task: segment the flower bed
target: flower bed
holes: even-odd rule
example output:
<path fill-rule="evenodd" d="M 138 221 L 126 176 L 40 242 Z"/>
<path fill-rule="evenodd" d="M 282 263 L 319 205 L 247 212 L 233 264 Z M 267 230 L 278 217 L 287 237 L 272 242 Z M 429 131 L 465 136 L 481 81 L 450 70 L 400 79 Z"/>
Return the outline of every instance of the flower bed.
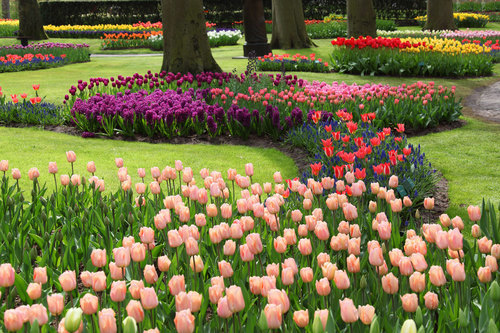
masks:
<path fill-rule="evenodd" d="M 23 56 L 26 54 L 40 53 L 45 54 L 51 54 L 54 56 L 58 56 L 65 55 L 65 61 L 71 63 L 86 62 L 90 60 L 89 44 L 58 43 L 45 42 L 43 43 L 33 43 L 25 47 L 21 45 L 5 46 L 0 47 L 0 56 L 6 56 L 7 54 Z"/>
<path fill-rule="evenodd" d="M 373 113 L 362 114 L 363 121 L 357 122 L 352 121 L 352 114 L 344 110 L 340 110 L 336 114 L 317 112 L 311 112 L 309 116 L 313 121 L 291 130 L 287 135 L 286 142 L 295 146 L 304 148 L 308 151 L 312 169 L 302 175 L 303 179 L 328 177 L 340 179 L 346 174 L 346 179 L 353 175 L 358 179 L 368 179 L 378 182 L 380 186 L 388 189 L 392 187 L 398 196 L 403 197 L 409 195 L 415 204 L 420 205 L 425 197 L 432 195 L 437 179 L 434 171 L 419 148 L 409 145 L 404 134 L 405 126 L 401 124 L 394 128 L 386 127 L 382 129 L 374 125 L 377 116 Z M 389 175 L 396 175 L 403 185 L 390 186 Z M 353 190 L 351 184 L 347 184 L 343 190 L 339 184 L 337 190 L 349 192 Z M 409 218 L 410 211 L 405 217 Z"/>
<path fill-rule="evenodd" d="M 129 34 L 138 33 L 143 33 L 162 30 L 162 22 L 152 23 L 148 22 L 144 23 L 140 22 L 132 25 L 128 24 L 117 24 L 95 25 L 66 25 L 58 26 L 50 25 L 44 26 L 45 31 L 49 37 L 60 38 L 100 38 L 105 34 L 118 34 L 125 33 Z M 207 29 L 212 28 L 216 25 L 215 24 L 206 22 Z"/>
<path fill-rule="evenodd" d="M 472 13 L 455 13 L 453 14 L 455 25 L 459 28 L 484 28 L 489 21 L 489 17 L 488 15 Z M 419 25 L 424 27 L 427 20 L 427 15 L 423 16 L 419 16 L 415 18 Z"/>
<path fill-rule="evenodd" d="M 102 40 L 101 49 L 117 49 L 140 48 L 150 48 L 153 50 L 163 50 L 163 35 L 162 31 L 151 31 L 149 32 L 109 34 L 104 33 L 104 37 L 101 37 Z M 209 40 L 210 46 L 214 47 L 230 45 L 236 45 L 238 41 L 242 36 L 240 30 L 228 29 L 219 29 L 215 30 L 209 30 L 207 33 Z"/>
<path fill-rule="evenodd" d="M 165 332 L 219 331 L 223 326 L 228 331 L 266 331 L 280 328 L 286 331 L 334 331 L 377 332 L 398 329 L 415 332 L 426 327 L 441 331 L 463 330 L 496 331 L 500 321 L 496 314 L 500 300 L 500 288 L 497 281 L 500 244 L 495 208 L 492 204 L 469 207 L 467 221 L 442 215 L 439 222 L 410 219 L 407 228 L 401 225 L 400 215 L 413 207 L 410 196 L 402 200 L 369 179 L 345 174 L 334 179 L 314 177 L 304 184 L 297 180 L 283 180 L 278 171 L 271 182 L 260 184 L 252 181 L 253 165 L 247 163 L 244 174 L 228 168 L 227 177 L 205 168 L 199 173 L 175 160 L 175 167 L 151 168 L 151 177 L 142 169 L 129 174 L 121 159 L 116 159 L 121 187 L 109 194 L 105 194 L 105 181 L 98 178 L 99 170 L 92 161 L 88 163 L 86 172 L 72 169 L 77 156 L 71 151 L 66 153 L 69 164 L 60 168 L 54 161 L 49 163 L 48 174 L 32 167 L 27 173 L 33 184 L 31 200 L 27 202 L 16 183 L 26 172 L 10 168 L 8 161 L 0 161 L 3 176 L 0 206 L 7 240 L 0 245 L 3 317 L 0 321 L 9 332 L 40 325 L 43 331 L 60 321 L 60 330 L 77 331 L 116 332 L 118 327 L 127 326 L 126 331 Z M 475 238 L 470 244 L 463 239 L 462 230 L 468 220 L 476 224 L 471 228 Z M 53 194 L 39 185 L 51 176 L 59 187 Z M 434 198 L 425 198 L 424 209 L 433 210 Z M 337 189 L 352 182 L 352 192 Z M 393 176 L 390 184 L 393 188 L 399 181 Z M 12 172 L 14 185 L 7 175 Z"/>
<path fill-rule="evenodd" d="M 106 32 L 102 38 L 101 47 L 103 49 L 109 49 L 114 50 L 119 49 L 142 48 L 149 48 L 151 45 L 151 37 L 161 35 L 161 31 L 152 31 L 150 32 L 128 33 L 121 33 L 115 34 L 116 33 L 107 34 Z"/>
<path fill-rule="evenodd" d="M 278 137 L 291 127 L 301 125 L 311 109 L 334 113 L 346 107 L 352 114 L 354 121 L 359 121 L 363 113 L 377 113 L 376 125 L 382 127 L 396 126 L 397 123 L 404 123 L 408 128 L 417 129 L 430 127 L 456 120 L 460 115 L 461 105 L 454 95 L 455 90 L 440 86 L 436 87 L 433 83 L 426 84 L 419 82 L 414 84 L 394 87 L 386 85 L 349 85 L 335 83 L 331 85 L 317 82 L 309 83 L 296 77 L 288 76 L 283 78 L 279 75 L 274 76 L 254 75 L 247 77 L 225 73 L 221 74 L 205 73 L 194 76 L 169 73 L 149 73 L 142 75 L 136 74 L 130 77 L 104 78 L 94 78 L 87 82 L 81 81 L 70 89 L 65 102 L 69 112 L 78 98 L 84 101 L 99 94 L 115 95 L 119 92 L 126 93 L 134 93 L 144 89 L 149 95 L 158 89 L 165 91 L 171 89 L 178 89 L 182 92 L 191 89 L 210 89 L 208 94 L 204 97 L 207 104 L 212 105 L 219 104 L 227 113 L 231 106 L 236 106 L 240 109 L 244 109 L 253 114 L 255 109 L 262 117 L 268 113 L 276 126 L 267 127 L 271 136 Z M 261 127 L 256 126 L 255 131 Z"/>
<path fill-rule="evenodd" d="M 51 54 L 31 54 L 29 53 L 22 56 L 8 54 L 5 56 L 0 56 L 0 72 L 11 72 L 27 70 L 33 70 L 61 66 L 67 63 L 65 53 L 59 56 L 55 56 Z"/>
<path fill-rule="evenodd" d="M 19 29 L 19 22 L 18 20 L 6 19 L 0 19 L 0 37 L 13 37 L 15 36 L 15 32 Z"/>
<path fill-rule="evenodd" d="M 36 96 L 29 96 L 27 93 L 15 94 L 10 95 L 10 101 L 6 101 L 6 97 L 3 93 L 0 85 L 0 123 L 5 124 L 22 124 L 45 125 L 57 125 L 62 124 L 65 120 L 65 118 L 62 107 L 49 103 L 44 102 L 42 98 L 37 94 L 41 85 L 32 85 Z"/>
<path fill-rule="evenodd" d="M 257 70 L 262 71 L 293 71 L 316 72 L 320 72 L 325 73 L 330 72 L 329 66 L 327 62 L 323 62 L 321 58 L 316 59 L 315 54 L 311 54 L 309 57 L 304 55 L 298 54 L 293 55 L 287 54 L 273 54 L 271 53 L 263 57 L 258 57 Z"/>
<path fill-rule="evenodd" d="M 440 33 L 440 37 L 446 38 L 459 39 L 457 40 L 467 39 L 478 40 L 482 42 L 488 41 L 492 41 L 493 43 L 497 42 L 500 38 L 500 31 L 494 30 L 470 30 L 460 30 L 444 32 Z"/>
<path fill-rule="evenodd" d="M 499 49 L 499 43 L 480 45 L 476 43 L 462 43 L 458 41 L 449 39 L 427 38 L 420 39 L 414 38 L 381 38 L 361 37 L 348 39 L 340 38 L 332 41 L 334 48 L 332 56 L 332 65 L 334 69 L 341 72 L 366 75 L 424 76 L 447 76 L 458 77 L 492 75 L 494 57 L 490 52 Z"/>

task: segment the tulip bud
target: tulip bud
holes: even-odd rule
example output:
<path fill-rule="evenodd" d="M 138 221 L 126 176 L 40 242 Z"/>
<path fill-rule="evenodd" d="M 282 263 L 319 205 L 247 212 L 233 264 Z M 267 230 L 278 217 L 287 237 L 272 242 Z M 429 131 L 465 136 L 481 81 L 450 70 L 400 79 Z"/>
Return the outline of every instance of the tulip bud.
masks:
<path fill-rule="evenodd" d="M 47 216 L 45 212 L 43 210 L 40 214 L 40 219 L 44 222 L 48 221 L 47 220 Z"/>
<path fill-rule="evenodd" d="M 137 325 L 136 321 L 133 317 L 129 316 L 123 320 L 123 333 L 137 333 Z"/>
<path fill-rule="evenodd" d="M 490 318 L 488 326 L 486 333 L 496 333 L 498 332 L 498 328 L 496 326 L 494 320 Z"/>
<path fill-rule="evenodd" d="M 500 303 L 500 286 L 496 280 L 491 283 L 489 290 L 491 298 L 494 302 Z"/>
<path fill-rule="evenodd" d="M 361 289 L 365 289 L 367 286 L 367 282 L 366 277 L 367 276 L 363 275 L 360 281 L 360 287 Z"/>
<path fill-rule="evenodd" d="M 312 330 L 313 333 L 322 333 L 326 331 L 323 329 L 323 325 L 320 316 L 315 316 L 313 323 Z"/>
<path fill-rule="evenodd" d="M 38 325 L 38 321 L 36 318 L 31 325 L 30 333 L 38 333 L 40 332 L 39 323 Z"/>
<path fill-rule="evenodd" d="M 47 202 L 46 198 L 42 197 L 39 198 L 41 199 L 39 199 L 43 206 L 45 207 L 47 204 Z"/>
<path fill-rule="evenodd" d="M 467 316 L 465 312 L 461 309 L 459 309 L 459 327 L 464 328 L 468 326 L 469 324 Z"/>
<path fill-rule="evenodd" d="M 36 258 L 37 258 L 38 254 L 36 249 L 33 247 L 30 252 L 31 258 L 33 262 Z"/>
<path fill-rule="evenodd" d="M 260 318 L 259 318 L 258 322 L 258 326 L 262 331 L 266 331 L 268 330 L 267 319 L 263 310 L 261 310 Z"/>
<path fill-rule="evenodd" d="M 424 326 L 420 326 L 417 332 L 418 333 L 425 333 L 425 331 Z"/>
<path fill-rule="evenodd" d="M 71 333 L 76 331 L 79 329 L 82 319 L 82 312 L 81 308 L 70 308 L 66 314 L 64 321 L 64 325 L 66 330 Z"/>
<path fill-rule="evenodd" d="M 373 318 L 372 323 L 371 322 L 369 333 L 379 333 L 380 331 L 380 326 L 378 318 L 378 316 L 375 316 L 375 318 Z"/>
<path fill-rule="evenodd" d="M 387 249 L 385 243 L 383 243 L 381 247 L 382 249 L 382 253 L 385 254 L 387 253 Z"/>
<path fill-rule="evenodd" d="M 401 329 L 401 333 L 417 333 L 417 329 L 415 321 L 414 321 L 411 319 L 407 319 L 403 324 L 403 325 Z"/>
<path fill-rule="evenodd" d="M 421 327 L 423 322 L 423 318 L 422 311 L 420 307 L 421 306 L 418 306 L 415 315 L 415 322 L 418 327 Z"/>

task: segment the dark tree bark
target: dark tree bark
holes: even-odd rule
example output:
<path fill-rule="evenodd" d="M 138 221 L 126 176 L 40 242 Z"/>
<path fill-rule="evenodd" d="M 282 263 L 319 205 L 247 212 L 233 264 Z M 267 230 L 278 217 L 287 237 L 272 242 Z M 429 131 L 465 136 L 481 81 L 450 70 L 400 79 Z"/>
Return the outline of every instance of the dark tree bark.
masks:
<path fill-rule="evenodd" d="M 10 19 L 10 1 L 8 0 L 2 0 L 2 18 L 6 19 Z"/>
<path fill-rule="evenodd" d="M 222 71 L 220 67 L 216 62 L 212 55 L 207 35 L 202 0 L 162 0 L 162 19 L 163 25 L 164 47 L 162 70 L 173 72 L 189 73 L 198 73 L 206 71 L 218 72 Z"/>
<path fill-rule="evenodd" d="M 272 19 L 273 23 L 271 44 L 271 48 L 276 49 L 294 49 L 308 48 L 316 46 L 307 34 L 304 19 L 303 9 L 301 0 L 272 0 Z"/>
<path fill-rule="evenodd" d="M 453 17 L 453 0 L 427 0 L 427 21 L 424 29 L 429 30 L 455 30 L 456 26 Z"/>
<path fill-rule="evenodd" d="M 271 49 L 267 41 L 266 27 L 265 20 L 263 2 L 262 0 L 244 0 L 243 7 L 243 14 L 244 22 L 243 22 L 245 38 L 244 52 L 244 56 L 249 56 L 250 52 L 254 52 L 256 56 L 264 56 L 271 52 Z"/>
<path fill-rule="evenodd" d="M 27 37 L 31 40 L 41 40 L 48 39 L 43 27 L 43 24 L 39 6 L 37 0 L 18 0 L 19 16 L 19 36 L 23 37 Z"/>
<path fill-rule="evenodd" d="M 348 37 L 352 37 L 356 38 L 360 36 L 369 36 L 376 37 L 376 17 L 374 8 L 372 0 L 347 0 L 347 33 Z"/>

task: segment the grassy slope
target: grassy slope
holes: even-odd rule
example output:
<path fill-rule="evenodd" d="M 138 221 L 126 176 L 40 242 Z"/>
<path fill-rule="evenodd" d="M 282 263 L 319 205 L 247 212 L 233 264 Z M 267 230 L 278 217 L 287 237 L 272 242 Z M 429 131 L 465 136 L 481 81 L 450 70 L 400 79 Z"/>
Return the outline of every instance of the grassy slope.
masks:
<path fill-rule="evenodd" d="M 46 182 L 49 188 L 54 189 L 54 183 L 52 177 L 48 172 L 48 161 L 56 161 L 59 168 L 59 174 L 71 174 L 71 166 L 66 160 L 65 151 L 74 150 L 78 158 L 74 165 L 76 173 L 89 177 L 86 167 L 87 162 L 93 160 L 97 169 L 96 175 L 105 180 L 107 189 L 115 190 L 118 186 L 117 169 L 113 161 L 117 157 L 122 157 L 131 176 L 133 184 L 140 181 L 136 170 L 141 167 L 146 168 L 148 177 L 150 168 L 156 166 L 162 169 L 167 165 L 173 166 L 175 160 L 182 160 L 184 165 L 192 168 L 196 179 L 200 182 L 199 171 L 204 167 L 221 172 L 226 177 L 227 168 L 235 168 L 239 173 L 244 174 L 245 164 L 250 162 L 254 164 L 255 172 L 253 180 L 257 182 L 271 181 L 274 171 L 281 171 L 283 179 L 295 177 L 299 172 L 292 159 L 274 149 L 266 149 L 243 146 L 221 145 L 194 145 L 154 144 L 104 139 L 85 139 L 69 135 L 45 131 L 37 128 L 10 128 L 0 127 L 0 144 L 2 148 L 0 159 L 8 159 L 10 168 L 19 168 L 22 174 L 21 187 L 29 193 L 30 186 L 27 174 L 30 167 L 37 167 L 41 174 L 40 180 L 42 184 Z"/>

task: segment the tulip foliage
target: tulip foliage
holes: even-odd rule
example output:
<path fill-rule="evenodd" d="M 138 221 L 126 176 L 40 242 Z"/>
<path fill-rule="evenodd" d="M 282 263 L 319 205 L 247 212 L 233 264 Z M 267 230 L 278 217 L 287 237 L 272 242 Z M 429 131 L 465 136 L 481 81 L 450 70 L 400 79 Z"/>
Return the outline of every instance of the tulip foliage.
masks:
<path fill-rule="evenodd" d="M 149 72 L 143 75 L 137 73 L 130 77 L 92 78 L 88 82 L 80 80 L 77 85 L 70 88 L 65 100 L 68 116 L 79 129 L 86 132 L 101 133 L 111 136 L 117 133 L 128 136 L 141 135 L 166 137 L 207 134 L 214 136 L 228 134 L 245 138 L 252 134 L 281 138 L 289 129 L 298 127 L 310 120 L 316 110 L 332 115 L 341 110 L 347 109 L 352 115 L 352 121 L 360 121 L 364 113 L 373 113 L 377 115 L 375 123 L 378 127 L 387 127 L 402 123 L 408 128 L 416 129 L 427 128 L 457 120 L 461 113 L 461 105 L 455 97 L 455 87 L 435 86 L 434 82 L 425 83 L 419 82 L 410 85 L 392 86 L 378 84 L 361 86 L 335 83 L 329 84 L 316 82 L 310 83 L 293 75 L 236 75 L 229 73 L 209 73 L 193 74 L 155 73 Z"/>
<path fill-rule="evenodd" d="M 27 175 L 33 183 L 32 192 L 19 188 L 18 181 L 22 176 L 18 168 L 10 169 L 8 161 L 0 161 L 1 183 L 0 212 L 2 217 L 0 254 L 1 322 L 9 332 L 39 325 L 46 331 L 58 324 L 58 332 L 81 332 L 84 328 L 95 332 L 140 331 L 158 332 L 231 331 L 265 331 L 271 329 L 294 331 L 332 332 L 373 330 L 391 332 L 410 317 L 427 332 L 460 330 L 481 331 L 500 326 L 498 272 L 500 249 L 496 211 L 491 204 L 468 207 L 469 219 L 474 222 L 472 243 L 463 240 L 464 221 L 443 215 L 437 223 L 411 218 L 408 229 L 400 225 L 401 199 L 380 195 L 374 182 L 367 189 L 363 180 L 356 180 L 363 194 L 356 196 L 336 191 L 336 182 L 355 180 L 312 177 L 305 183 L 295 180 L 283 180 L 279 172 L 274 173 L 272 182 L 260 184 L 252 181 L 253 166 L 250 162 L 243 170 L 228 169 L 226 178 L 219 172 L 202 169 L 198 176 L 180 161 L 164 168 L 139 169 L 136 176 L 119 158 L 115 160 L 121 187 L 108 193 L 95 164 L 89 161 L 86 172 L 80 173 L 72 167 L 78 155 L 71 151 L 66 153 L 70 173 L 61 175 L 56 162 L 49 163 L 48 171 L 56 183 L 56 190 L 49 194 L 39 181 L 40 170 L 31 168 Z M 425 197 L 423 209 L 433 210 L 434 199 Z M 411 200 L 405 199 L 405 206 L 412 206 Z"/>

